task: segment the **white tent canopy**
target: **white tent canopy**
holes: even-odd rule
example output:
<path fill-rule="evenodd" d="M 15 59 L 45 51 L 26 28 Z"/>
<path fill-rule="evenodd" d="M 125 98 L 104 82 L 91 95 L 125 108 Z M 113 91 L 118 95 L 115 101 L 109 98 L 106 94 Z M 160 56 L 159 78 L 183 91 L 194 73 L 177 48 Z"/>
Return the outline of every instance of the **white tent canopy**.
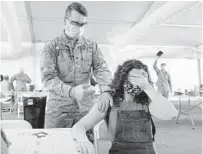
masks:
<path fill-rule="evenodd" d="M 109 45 L 121 43 L 130 44 L 132 49 L 132 45 L 136 50 L 139 45 L 150 47 L 151 46 L 165 47 L 161 49 L 174 47 L 174 52 L 184 50 L 182 57 L 186 56 L 191 57 L 191 50 L 197 51 L 195 48 L 202 44 L 202 2 L 183 2 L 185 1 L 177 2 L 132 1 L 126 2 L 122 1 L 102 2 L 91 2 L 83 1 L 82 3 L 87 7 L 89 15 L 88 25 L 85 32 L 86 36 L 91 39 L 96 41 L 98 44 Z M 16 2 L 2 2 L 2 12 L 9 12 L 9 7 L 12 12 L 5 14 L 1 18 L 2 24 L 1 22 L 2 34 L 1 41 L 10 41 L 15 38 L 20 38 L 20 42 L 33 42 L 31 43 L 45 42 L 54 38 L 60 35 L 64 25 L 64 13 L 67 6 L 70 2 L 63 1 L 59 2 L 50 1 L 44 2 L 27 2 Z M 12 20 L 12 24 L 7 24 L 4 19 L 10 17 Z M 6 25 L 12 26 L 11 30 L 15 30 L 15 33 L 6 30 Z M 6 51 L 2 53 L 2 58 L 7 57 Z M 170 50 L 171 56 L 174 57 L 172 52 Z M 146 53 L 145 56 L 149 56 Z"/>
<path fill-rule="evenodd" d="M 96 41 L 99 45 L 104 55 L 110 62 L 114 61 L 115 66 L 119 62 L 127 58 L 154 58 L 156 53 L 160 50 L 164 51 L 163 57 L 168 58 L 176 58 L 201 59 L 202 51 L 202 1 L 173 1 L 171 2 L 163 1 L 99 1 L 82 1 L 81 3 L 88 9 L 88 24 L 85 31 L 85 35 L 92 40 Z M 37 58 L 42 50 L 45 42 L 61 35 L 61 33 L 64 27 L 64 15 L 67 5 L 71 3 L 70 1 L 23 1 L 7 2 L 2 2 L 1 27 L 1 59 L 18 59 L 27 56 L 34 56 L 33 64 L 38 64 Z M 200 59 L 199 62 L 199 71 L 201 71 L 200 66 Z M 199 75 L 199 81 L 202 75 Z"/>

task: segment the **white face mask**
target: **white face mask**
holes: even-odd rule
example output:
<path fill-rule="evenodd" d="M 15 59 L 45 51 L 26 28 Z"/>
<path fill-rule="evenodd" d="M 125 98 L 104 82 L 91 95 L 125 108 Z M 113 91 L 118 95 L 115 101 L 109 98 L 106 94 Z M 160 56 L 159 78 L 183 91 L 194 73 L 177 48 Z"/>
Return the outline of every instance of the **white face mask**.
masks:
<path fill-rule="evenodd" d="M 84 35 L 84 27 L 80 27 L 80 37 Z"/>
<path fill-rule="evenodd" d="M 72 38 L 76 38 L 81 37 L 84 33 L 84 27 L 79 27 L 72 25 L 68 23 L 67 23 L 65 27 L 67 35 L 71 37 Z"/>

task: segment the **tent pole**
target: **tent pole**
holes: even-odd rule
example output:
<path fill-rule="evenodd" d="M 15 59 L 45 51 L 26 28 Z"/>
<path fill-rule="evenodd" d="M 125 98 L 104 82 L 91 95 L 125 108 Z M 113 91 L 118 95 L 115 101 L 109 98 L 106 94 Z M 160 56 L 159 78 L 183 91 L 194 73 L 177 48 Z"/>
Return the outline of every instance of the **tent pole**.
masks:
<path fill-rule="evenodd" d="M 202 64 L 201 58 L 199 58 L 197 59 L 198 67 L 198 80 L 199 78 L 198 82 L 199 80 L 199 85 L 202 84 L 202 73 L 201 62 Z"/>
<path fill-rule="evenodd" d="M 202 55 L 203 57 L 202 53 L 203 49 L 202 51 L 202 44 L 200 44 L 199 46 L 198 44 L 197 51 L 197 59 L 198 69 L 198 73 L 199 85 L 202 84 L 202 67 L 201 69 L 202 65 L 202 57 L 203 59 Z"/>

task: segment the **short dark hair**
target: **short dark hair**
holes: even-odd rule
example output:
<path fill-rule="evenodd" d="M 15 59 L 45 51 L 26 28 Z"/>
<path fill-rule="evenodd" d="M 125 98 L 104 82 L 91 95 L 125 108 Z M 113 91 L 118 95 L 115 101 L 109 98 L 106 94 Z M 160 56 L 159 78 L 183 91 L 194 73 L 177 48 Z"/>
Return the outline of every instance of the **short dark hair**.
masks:
<path fill-rule="evenodd" d="M 166 63 L 162 63 L 161 66 L 166 66 Z"/>
<path fill-rule="evenodd" d="M 87 10 L 82 4 L 75 2 L 71 3 L 71 4 L 67 6 L 65 13 L 65 18 L 64 16 L 65 20 L 69 14 L 70 14 L 72 10 L 74 10 L 86 17 L 88 16 L 88 14 Z"/>
<path fill-rule="evenodd" d="M 8 80 L 9 80 L 9 76 L 8 75 L 4 75 L 3 78 L 3 79 Z"/>

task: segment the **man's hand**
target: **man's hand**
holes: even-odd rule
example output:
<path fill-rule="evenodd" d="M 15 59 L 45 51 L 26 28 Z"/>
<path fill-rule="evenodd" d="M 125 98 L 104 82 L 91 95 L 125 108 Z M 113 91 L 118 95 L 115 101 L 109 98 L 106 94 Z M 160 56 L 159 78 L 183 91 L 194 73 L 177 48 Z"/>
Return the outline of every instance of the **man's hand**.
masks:
<path fill-rule="evenodd" d="M 75 100 L 83 101 L 90 98 L 95 92 L 94 87 L 93 89 L 91 85 L 82 84 L 80 85 L 79 85 L 75 87 L 73 87 L 70 91 L 70 97 L 77 99 Z"/>
<path fill-rule="evenodd" d="M 105 92 L 101 94 L 99 98 L 98 105 L 98 110 L 102 112 L 106 112 L 108 109 L 109 105 L 113 106 L 113 99 L 110 93 L 106 92 Z"/>

